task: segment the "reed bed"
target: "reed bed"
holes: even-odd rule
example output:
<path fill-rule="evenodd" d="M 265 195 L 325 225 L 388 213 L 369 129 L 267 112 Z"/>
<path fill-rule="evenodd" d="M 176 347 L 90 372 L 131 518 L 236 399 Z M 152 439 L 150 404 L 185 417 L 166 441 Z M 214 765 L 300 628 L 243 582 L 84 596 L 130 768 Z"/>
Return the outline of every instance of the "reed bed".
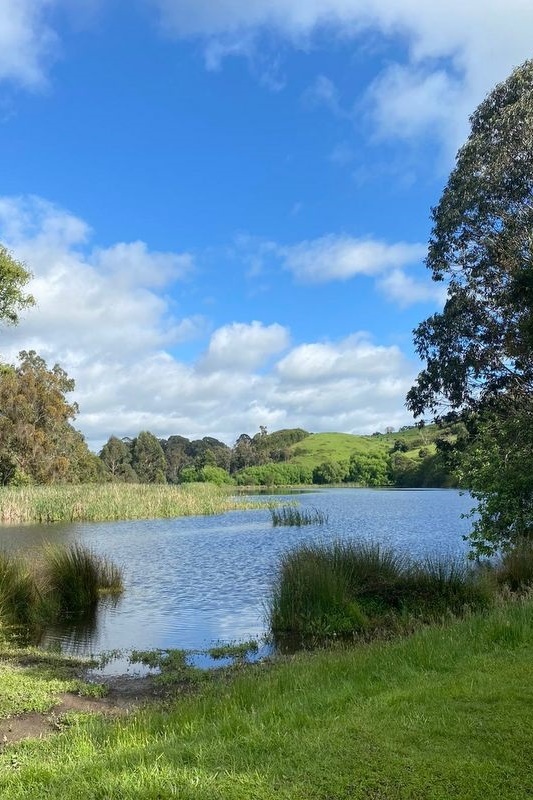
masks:
<path fill-rule="evenodd" d="M 167 518 L 198 515 L 211 515 L 239 509 L 266 507 L 266 503 L 236 499 L 228 488 L 207 484 L 163 485 L 110 483 L 106 484 L 60 485 L 19 487 L 0 487 L 0 523 L 7 524 L 42 523 Z"/>
<path fill-rule="evenodd" d="M 323 524 L 327 524 L 328 520 L 328 515 L 321 510 L 316 508 L 310 509 L 300 509 L 292 505 L 288 505 L 280 508 L 270 507 L 273 527 L 282 526 L 301 526 Z"/>

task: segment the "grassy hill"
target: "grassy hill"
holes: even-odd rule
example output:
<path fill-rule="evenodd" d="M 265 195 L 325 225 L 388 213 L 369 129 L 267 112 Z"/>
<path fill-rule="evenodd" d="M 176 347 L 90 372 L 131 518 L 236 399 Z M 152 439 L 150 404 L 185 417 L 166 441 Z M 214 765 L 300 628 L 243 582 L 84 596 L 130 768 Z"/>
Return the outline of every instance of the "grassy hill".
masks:
<path fill-rule="evenodd" d="M 419 453 L 421 449 L 427 449 L 429 454 L 435 454 L 435 440 L 441 431 L 434 425 L 430 425 L 422 429 L 412 428 L 386 434 L 360 435 L 330 432 L 311 434 L 290 447 L 291 456 L 290 461 L 295 464 L 308 467 L 312 469 L 324 462 L 347 462 L 353 454 L 366 455 L 384 455 L 390 453 L 396 442 L 403 442 L 407 449 L 401 451 L 404 456 L 414 461 L 421 460 Z"/>
<path fill-rule="evenodd" d="M 246 457 L 259 455 L 260 461 L 250 461 L 234 475 L 239 485 L 339 484 L 348 483 L 363 486 L 438 487 L 454 485 L 453 477 L 448 472 L 442 453 L 437 452 L 436 439 L 443 436 L 456 438 L 451 429 L 447 433 L 433 425 L 423 428 L 409 427 L 400 431 L 383 434 L 359 435 L 332 432 L 311 434 L 301 429 L 289 429 L 268 434 L 258 435 L 244 443 Z"/>

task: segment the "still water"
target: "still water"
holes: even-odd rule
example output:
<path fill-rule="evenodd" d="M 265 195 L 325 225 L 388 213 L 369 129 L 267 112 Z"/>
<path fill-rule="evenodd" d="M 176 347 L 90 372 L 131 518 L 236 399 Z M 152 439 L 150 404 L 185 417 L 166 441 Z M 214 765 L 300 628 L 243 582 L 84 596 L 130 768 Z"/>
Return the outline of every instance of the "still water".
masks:
<path fill-rule="evenodd" d="M 418 558 L 428 554 L 458 554 L 467 551 L 462 536 L 469 532 L 470 522 L 460 517 L 471 508 L 472 499 L 454 490 L 406 490 L 334 489 L 305 493 L 285 499 L 298 501 L 302 508 L 317 508 L 328 514 L 328 523 L 318 526 L 273 528 L 269 510 L 233 512 L 218 516 L 138 521 L 6 527 L 0 528 L 0 550 L 37 551 L 44 541 L 63 543 L 79 542 L 108 557 L 124 568 L 125 592 L 116 603 L 103 603 L 91 627 L 54 627 L 44 633 L 40 646 L 61 645 L 62 651 L 79 655 L 97 654 L 114 649 L 205 649 L 216 643 L 258 638 L 265 634 L 265 606 L 280 555 L 303 540 L 325 541 L 337 538 L 369 539 L 391 545 Z"/>

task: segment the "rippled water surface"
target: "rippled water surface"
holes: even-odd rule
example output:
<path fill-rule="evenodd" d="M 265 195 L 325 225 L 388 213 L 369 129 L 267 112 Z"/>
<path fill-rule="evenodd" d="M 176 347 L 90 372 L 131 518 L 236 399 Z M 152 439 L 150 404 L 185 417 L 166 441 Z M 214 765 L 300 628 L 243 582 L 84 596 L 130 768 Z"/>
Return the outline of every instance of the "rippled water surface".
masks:
<path fill-rule="evenodd" d="M 117 649 L 185 648 L 204 649 L 215 643 L 261 637 L 265 632 L 265 604 L 280 555 L 302 540 L 329 540 L 340 537 L 370 539 L 393 545 L 415 556 L 437 553 L 455 554 L 466 551 L 462 536 L 469 531 L 469 521 L 460 518 L 472 505 L 471 498 L 453 490 L 408 490 L 333 489 L 306 493 L 285 499 L 299 502 L 301 506 L 321 509 L 330 516 L 327 525 L 273 528 L 269 510 L 233 512 L 213 517 L 191 517 L 179 519 L 0 528 L 0 549 L 37 551 L 44 541 L 63 542 L 80 542 L 123 566 L 125 575 L 125 593 L 117 602 L 102 605 L 91 628 L 54 628 L 45 632 L 41 644 L 47 646 L 60 643 L 64 651 L 82 655 Z"/>

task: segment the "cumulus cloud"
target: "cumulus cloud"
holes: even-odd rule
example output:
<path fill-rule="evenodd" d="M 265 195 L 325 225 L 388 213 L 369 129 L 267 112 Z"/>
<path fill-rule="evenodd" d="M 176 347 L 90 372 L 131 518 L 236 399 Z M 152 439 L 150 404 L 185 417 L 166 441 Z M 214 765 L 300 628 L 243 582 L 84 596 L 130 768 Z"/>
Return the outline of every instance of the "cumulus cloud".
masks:
<path fill-rule="evenodd" d="M 436 284 L 429 280 L 417 280 L 401 269 L 394 269 L 378 281 L 378 287 L 390 300 L 395 302 L 402 308 L 420 302 L 432 302 L 442 306 L 445 302 L 447 291 L 444 284 Z"/>
<path fill-rule="evenodd" d="M 228 370 L 232 372 L 246 372 L 259 368 L 272 356 L 287 348 L 289 341 L 289 334 L 287 329 L 278 324 L 266 325 L 254 320 L 251 324 L 235 323 L 223 326 L 213 333 L 207 352 L 201 362 L 201 366 L 204 371 L 211 371 Z"/>
<path fill-rule="evenodd" d="M 47 22 L 47 12 L 56 5 L 55 0 L 3 0 L 0 18 L 0 81 L 7 80 L 20 84 L 28 88 L 42 86 L 45 81 L 45 70 L 47 63 L 51 60 L 58 45 L 57 36 Z"/>
<path fill-rule="evenodd" d="M 358 275 L 376 275 L 390 269 L 400 267 L 420 261 L 426 253 L 426 246 L 418 243 L 411 244 L 403 242 L 391 244 L 370 238 L 358 238 L 332 234 L 313 240 L 305 241 L 289 247 L 279 248 L 279 254 L 283 259 L 285 267 L 289 270 L 301 281 L 318 283 L 334 280 L 346 280 Z"/>
<path fill-rule="evenodd" d="M 406 59 L 390 64 L 376 79 L 366 94 L 372 116 L 381 135 L 411 138 L 431 131 L 451 148 L 460 143 L 466 131 L 467 116 L 496 82 L 504 79 L 511 69 L 531 55 L 531 32 L 533 28 L 533 4 L 522 0 L 487 0 L 481 4 L 462 0 L 402 0 L 239 0 L 146 0 L 159 10 L 162 29 L 178 37 L 204 37 L 210 48 L 220 39 L 230 51 L 232 41 L 246 41 L 248 53 L 252 38 L 265 31 L 274 31 L 290 43 L 301 46 L 326 29 L 333 35 L 357 42 L 363 34 L 373 33 L 390 40 L 401 40 L 407 47 Z"/>
<path fill-rule="evenodd" d="M 13 360 L 20 349 L 34 348 L 51 364 L 59 362 L 76 381 L 75 399 L 81 408 L 76 423 L 95 450 L 112 434 L 133 436 L 145 428 L 162 437 L 179 434 L 194 438 L 211 434 L 231 444 L 241 432 L 254 433 L 262 424 L 271 429 L 300 426 L 312 431 L 329 430 L 368 432 L 409 422 L 402 400 L 417 370 L 398 348 L 378 345 L 366 334 L 355 334 L 340 341 L 291 344 L 290 332 L 279 323 L 234 322 L 210 331 L 210 323 L 201 316 L 175 317 L 167 299 L 169 283 L 194 276 L 192 255 L 153 252 L 145 243 L 117 243 L 106 249 L 92 247 L 93 233 L 86 222 L 40 198 L 0 198 L 0 237 L 35 273 L 31 287 L 39 306 L 25 313 L 18 327 L 2 330 L 2 360 Z M 192 338 L 206 344 L 200 357 L 187 356 L 186 342 Z"/>

